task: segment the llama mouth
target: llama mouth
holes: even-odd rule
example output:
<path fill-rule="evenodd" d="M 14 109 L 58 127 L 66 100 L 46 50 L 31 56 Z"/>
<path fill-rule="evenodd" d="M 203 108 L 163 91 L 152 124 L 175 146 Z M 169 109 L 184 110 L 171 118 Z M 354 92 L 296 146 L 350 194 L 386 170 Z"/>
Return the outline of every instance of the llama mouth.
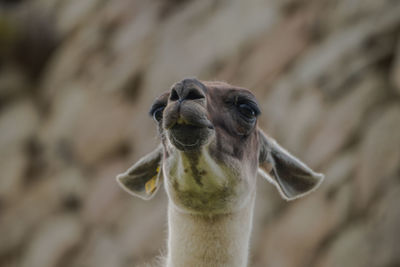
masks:
<path fill-rule="evenodd" d="M 199 149 L 199 148 L 207 143 L 210 138 L 212 131 L 213 133 L 213 128 L 207 127 L 201 127 L 193 125 L 187 124 L 176 124 L 168 130 L 168 135 L 172 144 L 178 149 L 183 151 Z"/>

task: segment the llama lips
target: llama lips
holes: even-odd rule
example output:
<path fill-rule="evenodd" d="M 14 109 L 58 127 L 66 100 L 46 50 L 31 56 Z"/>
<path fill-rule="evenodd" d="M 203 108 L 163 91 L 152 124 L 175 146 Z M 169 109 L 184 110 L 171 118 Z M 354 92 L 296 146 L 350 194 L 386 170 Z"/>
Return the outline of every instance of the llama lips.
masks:
<path fill-rule="evenodd" d="M 168 136 L 171 142 L 177 149 L 185 151 L 190 150 L 194 150 L 199 148 L 207 143 L 213 131 L 212 129 L 203 126 L 201 127 L 195 125 L 185 124 L 180 124 L 176 123 L 173 127 L 168 130 Z"/>
<path fill-rule="evenodd" d="M 193 107 L 184 106 L 179 109 L 178 105 L 171 107 L 172 108 L 167 107 L 165 112 L 164 123 L 163 125 L 164 129 L 168 130 L 172 128 L 176 125 L 188 125 L 195 126 L 200 128 L 204 127 L 205 128 L 213 129 L 214 128 L 212 124 L 204 113 Z"/>

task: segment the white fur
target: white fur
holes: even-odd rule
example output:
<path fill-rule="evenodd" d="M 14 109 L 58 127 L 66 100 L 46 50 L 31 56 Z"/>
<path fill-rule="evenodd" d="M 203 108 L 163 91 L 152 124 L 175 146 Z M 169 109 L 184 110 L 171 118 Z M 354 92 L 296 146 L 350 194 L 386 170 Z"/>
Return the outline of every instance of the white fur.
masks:
<path fill-rule="evenodd" d="M 240 267 L 247 266 L 250 233 L 251 233 L 254 202 L 254 196 L 249 203 L 238 212 L 231 214 L 224 214 L 213 217 L 206 217 L 199 215 L 192 215 L 178 210 L 173 205 L 169 205 L 168 212 L 169 229 L 168 246 L 167 267 L 185 267 L 189 266 L 204 267 L 220 267 L 224 266 L 228 267 Z"/>

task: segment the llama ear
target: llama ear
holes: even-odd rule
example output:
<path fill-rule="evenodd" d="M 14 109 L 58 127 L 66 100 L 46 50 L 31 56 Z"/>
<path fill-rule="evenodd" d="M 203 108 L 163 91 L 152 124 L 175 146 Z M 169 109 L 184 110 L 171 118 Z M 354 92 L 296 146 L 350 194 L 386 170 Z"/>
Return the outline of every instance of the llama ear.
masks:
<path fill-rule="evenodd" d="M 268 137 L 260 130 L 258 130 L 259 142 L 260 142 L 259 161 L 259 167 L 258 172 L 265 178 L 271 182 L 277 187 L 283 198 L 290 200 L 301 197 L 314 190 L 318 187 L 324 178 L 324 174 L 317 173 L 312 170 L 302 162 L 280 146 L 276 141 Z"/>
<path fill-rule="evenodd" d="M 125 172 L 120 174 L 116 177 L 117 181 L 122 188 L 129 193 L 133 195 L 141 198 L 147 200 L 151 199 L 156 193 L 160 187 L 162 182 L 162 170 L 161 165 L 163 150 L 161 144 L 160 146 L 142 158 Z"/>

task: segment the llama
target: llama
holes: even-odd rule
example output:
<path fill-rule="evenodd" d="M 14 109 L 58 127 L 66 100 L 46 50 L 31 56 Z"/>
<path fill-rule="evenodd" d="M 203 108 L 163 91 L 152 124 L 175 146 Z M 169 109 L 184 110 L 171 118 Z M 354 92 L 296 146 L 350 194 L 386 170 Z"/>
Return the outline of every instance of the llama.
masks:
<path fill-rule="evenodd" d="M 168 196 L 168 249 L 166 267 L 217 266 L 242 267 L 248 264 L 249 243 L 255 199 L 257 173 L 275 185 L 284 199 L 291 200 L 302 196 L 314 190 L 323 181 L 323 175 L 313 171 L 260 130 L 257 125 L 257 118 L 260 113 L 255 97 L 249 90 L 237 87 L 221 82 L 201 82 L 196 79 L 185 79 L 172 86 L 171 90 L 158 97 L 152 105 L 150 112 L 158 126 L 161 143 L 155 150 L 142 158 L 124 173 L 117 176 L 117 180 L 124 190 L 133 195 L 147 200 L 154 196 L 163 182 Z"/>

